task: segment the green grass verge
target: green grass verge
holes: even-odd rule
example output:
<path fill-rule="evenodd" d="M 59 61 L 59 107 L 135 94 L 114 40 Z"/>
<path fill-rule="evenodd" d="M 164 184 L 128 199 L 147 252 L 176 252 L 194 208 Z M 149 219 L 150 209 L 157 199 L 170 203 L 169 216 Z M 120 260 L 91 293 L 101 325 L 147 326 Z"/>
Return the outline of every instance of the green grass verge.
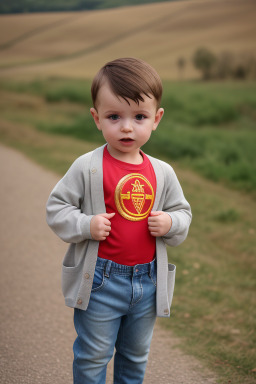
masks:
<path fill-rule="evenodd" d="M 177 276 L 171 320 L 161 320 L 165 326 L 174 330 L 181 337 L 183 348 L 197 356 L 208 364 L 219 375 L 221 383 L 252 383 L 256 382 L 253 371 L 255 367 L 255 320 L 254 316 L 256 279 L 255 278 L 255 219 L 251 211 L 256 205 L 245 196 L 237 194 L 227 189 L 201 182 L 197 179 L 185 179 L 182 184 L 193 210 L 193 220 L 188 239 L 182 246 L 175 249 L 169 249 L 169 258 L 177 267 Z"/>

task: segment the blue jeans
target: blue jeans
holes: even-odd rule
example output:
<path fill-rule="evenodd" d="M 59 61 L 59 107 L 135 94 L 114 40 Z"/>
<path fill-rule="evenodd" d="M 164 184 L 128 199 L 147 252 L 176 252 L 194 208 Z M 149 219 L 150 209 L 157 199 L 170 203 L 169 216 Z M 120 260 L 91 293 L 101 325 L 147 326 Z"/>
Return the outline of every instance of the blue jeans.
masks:
<path fill-rule="evenodd" d="M 141 384 L 144 377 L 156 315 L 156 260 L 146 264 L 139 264 L 133 267 L 118 264 L 109 260 L 98 258 L 96 266 L 92 290 L 89 305 L 86 311 L 75 309 L 74 314 L 74 324 L 78 335 L 73 346 L 74 354 L 73 370 L 74 384 L 105 384 L 107 365 L 116 349 L 114 361 L 114 384 Z"/>

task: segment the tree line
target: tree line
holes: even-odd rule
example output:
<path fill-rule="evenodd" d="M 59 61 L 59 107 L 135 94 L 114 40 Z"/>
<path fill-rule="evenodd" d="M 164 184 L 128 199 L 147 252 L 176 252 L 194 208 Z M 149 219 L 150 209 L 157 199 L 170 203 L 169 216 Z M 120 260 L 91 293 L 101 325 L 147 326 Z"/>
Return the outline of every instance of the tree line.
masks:
<path fill-rule="evenodd" d="M 174 0 L 35 0 L 0 0 L 0 14 L 20 13 L 41 12 L 70 11 L 89 10 L 111 8 L 129 5 L 133 5 L 151 3 L 156 3 L 162 1 L 176 1 Z"/>
<path fill-rule="evenodd" d="M 234 53 L 230 51 L 224 51 L 218 54 L 216 54 L 207 48 L 201 47 L 196 50 L 192 58 L 192 62 L 194 66 L 197 70 L 201 72 L 201 76 L 203 80 L 218 79 L 229 79 L 227 78 L 244 80 L 247 79 L 256 79 L 256 60 L 254 54 L 249 52 L 238 53 Z M 179 57 L 177 63 L 180 73 L 181 78 L 185 69 L 187 62 L 183 57 Z"/>

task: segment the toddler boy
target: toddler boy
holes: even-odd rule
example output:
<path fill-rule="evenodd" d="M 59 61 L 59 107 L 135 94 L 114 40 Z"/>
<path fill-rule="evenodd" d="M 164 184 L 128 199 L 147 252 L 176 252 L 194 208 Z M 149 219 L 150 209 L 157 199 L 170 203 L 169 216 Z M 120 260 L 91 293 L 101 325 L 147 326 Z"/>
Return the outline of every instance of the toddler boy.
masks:
<path fill-rule="evenodd" d="M 56 234 L 70 245 L 64 258 L 62 270 L 62 287 L 66 305 L 74 308 L 74 323 L 77 335 L 74 345 L 73 375 L 75 384 L 105 384 L 107 365 L 116 348 L 114 364 L 114 384 L 140 384 L 143 380 L 156 316 L 168 317 L 174 288 L 175 266 L 168 263 L 165 243 L 175 247 L 185 240 L 191 220 L 191 211 L 177 178 L 171 166 L 142 152 L 141 147 L 147 142 L 163 116 L 164 110 L 160 107 L 162 88 L 161 80 L 155 70 L 142 60 L 131 58 L 121 58 L 105 64 L 95 77 L 92 84 L 93 107 L 90 111 L 97 127 L 102 133 L 106 141 L 105 145 L 78 158 L 52 191 L 47 204 L 47 222 Z"/>

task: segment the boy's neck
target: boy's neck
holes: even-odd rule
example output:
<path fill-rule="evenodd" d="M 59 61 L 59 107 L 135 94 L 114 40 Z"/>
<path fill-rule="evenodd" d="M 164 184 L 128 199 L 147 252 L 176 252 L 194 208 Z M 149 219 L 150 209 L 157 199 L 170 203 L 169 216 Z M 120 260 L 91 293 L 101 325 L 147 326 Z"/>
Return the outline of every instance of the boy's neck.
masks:
<path fill-rule="evenodd" d="M 134 153 L 129 153 L 121 152 L 117 151 L 108 145 L 107 144 L 107 149 L 110 155 L 114 158 L 120 161 L 131 164 L 138 165 L 143 163 L 144 159 L 140 149 Z"/>

